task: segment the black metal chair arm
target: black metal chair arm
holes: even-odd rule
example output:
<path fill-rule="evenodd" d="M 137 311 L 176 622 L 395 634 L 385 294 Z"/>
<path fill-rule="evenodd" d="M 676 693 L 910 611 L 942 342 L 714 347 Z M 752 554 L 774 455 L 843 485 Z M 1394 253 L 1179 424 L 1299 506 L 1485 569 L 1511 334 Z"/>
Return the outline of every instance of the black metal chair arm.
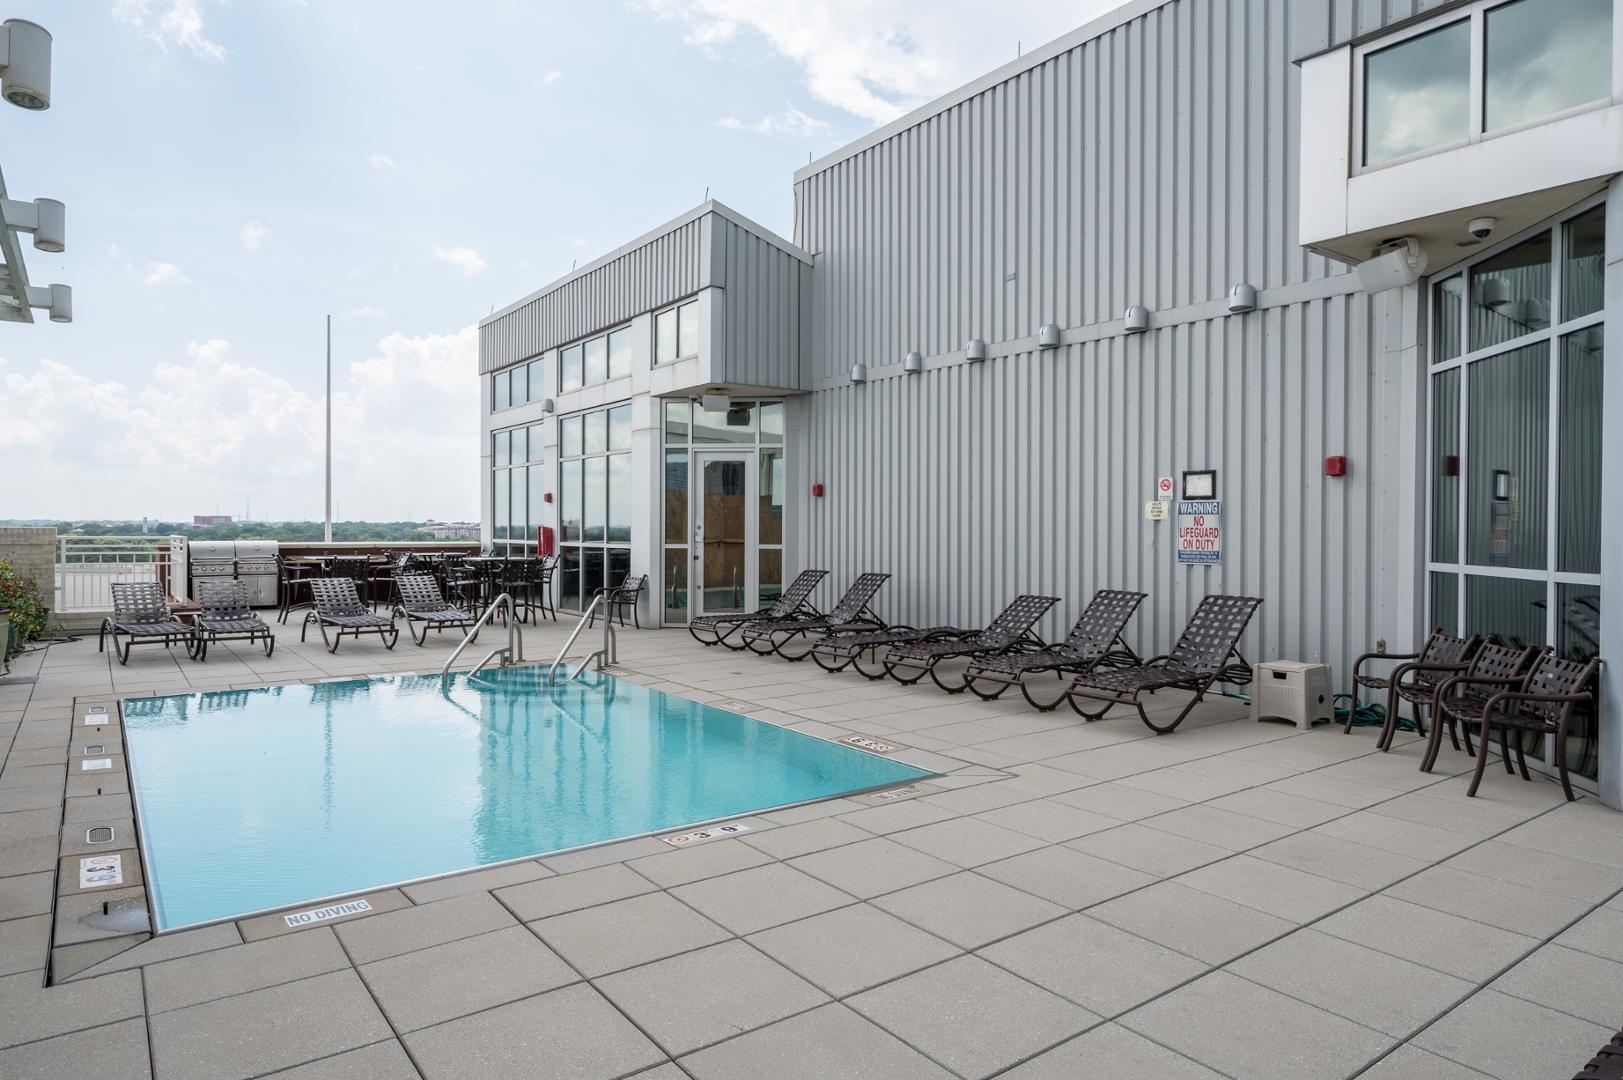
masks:
<path fill-rule="evenodd" d="M 1394 661 L 1417 660 L 1422 654 L 1418 652 L 1406 653 L 1393 653 L 1371 652 L 1363 654 L 1356 659 L 1354 665 L 1354 671 L 1355 677 L 1366 662 L 1388 660 Z"/>
<path fill-rule="evenodd" d="M 1433 696 L 1434 702 L 1440 703 L 1457 688 L 1466 685 L 1520 686 L 1524 684 L 1525 678 L 1521 676 L 1511 677 L 1499 677 L 1460 675 L 1443 681 L 1437 687 Z"/>

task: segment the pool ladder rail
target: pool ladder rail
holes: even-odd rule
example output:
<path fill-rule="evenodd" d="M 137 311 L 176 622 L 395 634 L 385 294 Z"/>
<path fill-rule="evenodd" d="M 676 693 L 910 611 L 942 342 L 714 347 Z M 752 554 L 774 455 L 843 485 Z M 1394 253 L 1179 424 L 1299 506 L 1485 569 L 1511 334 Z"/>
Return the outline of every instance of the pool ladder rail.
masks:
<path fill-rule="evenodd" d="M 617 634 L 612 624 L 612 618 L 605 612 L 603 641 L 600 647 L 587 655 L 563 681 L 567 683 L 578 679 L 589 664 L 596 662 L 596 670 L 601 671 L 606 667 L 617 663 Z M 556 672 L 580 634 L 594 619 L 605 594 L 599 592 L 581 615 L 580 620 L 572 631 L 550 666 L 547 675 L 547 684 L 556 684 Z"/>
<path fill-rule="evenodd" d="M 470 629 L 442 667 L 440 674 L 442 679 L 448 678 L 451 667 L 483 627 L 487 625 L 499 610 L 505 609 L 504 619 L 507 630 L 507 644 L 491 651 L 467 674 L 471 677 L 500 655 L 502 668 L 523 662 L 522 633 L 519 626 L 511 594 L 503 593 L 496 597 Z"/>

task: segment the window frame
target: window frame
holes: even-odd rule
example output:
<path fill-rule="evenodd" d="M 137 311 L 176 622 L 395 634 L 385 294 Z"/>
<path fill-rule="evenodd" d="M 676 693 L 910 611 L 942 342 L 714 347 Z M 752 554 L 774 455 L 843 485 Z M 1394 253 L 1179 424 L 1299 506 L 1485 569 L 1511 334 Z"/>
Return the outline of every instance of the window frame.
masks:
<path fill-rule="evenodd" d="M 632 400 L 628 398 L 585 408 L 557 418 L 559 425 L 572 421 L 579 423 L 581 432 L 580 447 L 576 452 L 566 453 L 560 428 L 557 451 L 552 464 L 559 499 L 557 512 L 559 525 L 558 548 L 561 557 L 567 548 L 577 552 L 576 574 L 584 574 L 584 553 L 588 548 L 602 552 L 604 572 L 608 573 L 610 550 L 625 550 L 628 566 L 636 537 L 628 519 L 626 540 L 612 540 L 610 515 L 613 504 L 612 466 L 609 458 L 624 457 L 628 463 L 633 453 L 634 434 L 620 447 L 613 446 L 609 414 L 620 409 L 633 410 Z M 585 461 L 603 460 L 603 537 L 588 540 L 585 533 L 587 523 Z M 569 508 L 565 494 L 565 470 L 578 464 L 581 476 L 578 494 L 581 501 L 580 537 L 568 540 L 562 533 Z M 585 438 L 586 416 L 603 414 L 604 449 L 588 451 Z M 631 485 L 629 508 L 634 517 L 636 501 L 635 481 L 627 469 L 626 481 Z M 560 604 L 565 595 L 564 582 L 559 582 Z M 580 599 L 583 606 L 588 600 L 583 594 Z"/>
<path fill-rule="evenodd" d="M 489 414 L 494 415 L 543 400 L 547 396 L 546 353 L 542 352 L 490 372 L 488 376 L 491 392 Z M 506 404 L 498 406 L 495 387 L 499 381 L 506 381 L 508 388 Z M 512 394 L 515 377 L 525 382 L 524 396 L 520 399 Z M 538 369 L 541 374 L 539 380 L 531 377 Z"/>
<path fill-rule="evenodd" d="M 1623 80 L 1623 36 L 1615 7 L 1612 30 L 1611 90 L 1607 95 L 1510 126 L 1485 131 L 1486 91 L 1486 18 L 1489 11 L 1509 5 L 1517 0 L 1478 0 L 1474 4 L 1448 10 L 1355 46 L 1352 57 L 1352 141 L 1351 177 L 1399 166 L 1419 159 L 1459 149 L 1610 106 L 1618 101 Z M 1463 21 L 1470 23 L 1470 44 L 1468 84 L 1469 112 L 1468 134 L 1466 138 L 1366 165 L 1366 73 L 1368 56 Z"/>
<path fill-rule="evenodd" d="M 619 333 L 632 333 L 632 322 L 628 321 L 607 329 L 601 330 L 567 342 L 556 348 L 558 373 L 557 384 L 559 394 L 575 393 L 590 387 L 606 385 L 621 379 L 631 378 L 631 368 L 617 376 L 614 372 L 610 339 Z M 580 349 L 580 385 L 566 389 L 563 385 L 563 354 L 570 349 Z M 586 351 L 589 345 L 602 341 L 605 378 L 594 380 L 587 379 Z"/>
<path fill-rule="evenodd" d="M 693 296 L 655 311 L 652 317 L 652 330 L 651 367 L 657 368 L 671 366 L 686 360 L 699 358 L 702 350 L 699 340 L 698 313 L 699 296 Z M 674 356 L 667 360 L 660 360 L 659 318 L 668 314 L 672 317 L 672 326 L 675 337 Z M 694 350 L 686 354 L 681 351 L 681 311 L 693 308 L 694 328 Z"/>

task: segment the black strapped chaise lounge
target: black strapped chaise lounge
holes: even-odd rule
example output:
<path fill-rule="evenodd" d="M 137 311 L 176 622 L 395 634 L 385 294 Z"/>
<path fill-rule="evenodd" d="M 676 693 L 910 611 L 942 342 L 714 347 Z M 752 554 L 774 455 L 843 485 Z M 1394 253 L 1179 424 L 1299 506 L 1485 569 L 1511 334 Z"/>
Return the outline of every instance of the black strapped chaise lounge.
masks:
<path fill-rule="evenodd" d="M 812 634 L 822 635 L 843 632 L 872 631 L 883 629 L 887 624 L 870 608 L 873 598 L 890 577 L 889 573 L 869 572 L 860 575 L 827 613 L 820 616 L 805 615 L 755 621 L 743 626 L 742 644 L 761 655 L 775 654 L 796 663 L 811 653 L 811 645 L 805 641 Z M 792 641 L 806 644 L 805 650 L 797 653 L 788 648 Z"/>
<path fill-rule="evenodd" d="M 199 611 L 194 620 L 194 637 L 189 649 L 191 657 L 199 662 L 206 661 L 209 644 L 222 641 L 260 642 L 267 657 L 272 654 L 276 640 L 271 629 L 250 606 L 247 583 L 237 580 L 213 581 L 201 580 L 197 582 Z"/>
<path fill-rule="evenodd" d="M 706 646 L 721 644 L 733 649 L 743 649 L 743 644 L 732 644 L 728 639 L 748 624 L 761 620 L 783 621 L 803 615 L 808 618 L 816 617 L 817 611 L 808 608 L 809 597 L 827 574 L 828 570 L 803 570 L 779 595 L 771 605 L 753 612 L 727 613 L 698 616 L 689 620 L 688 627 L 693 638 Z"/>
<path fill-rule="evenodd" d="M 472 627 L 478 619 L 475 615 L 450 603 L 443 598 L 435 578 L 427 573 L 398 575 L 394 580 L 399 599 L 393 610 L 394 617 L 407 621 L 407 629 L 415 644 L 424 646 L 430 629 L 440 632 L 447 628 Z M 416 627 L 421 623 L 420 636 Z"/>
<path fill-rule="evenodd" d="M 1390 749 L 1397 728 L 1399 701 L 1411 703 L 1417 731 L 1424 736 L 1424 711 L 1431 702 L 1438 684 L 1447 676 L 1464 672 L 1481 641 L 1478 635 L 1463 638 L 1447 634 L 1439 627 L 1434 629 L 1420 650 L 1413 654 L 1367 653 L 1359 657 L 1354 663 L 1352 699 L 1343 733 L 1352 730 L 1358 710 L 1358 693 L 1361 688 L 1387 692 L 1385 723 L 1376 745 L 1383 751 Z M 1384 676 L 1363 671 L 1366 665 L 1383 661 L 1405 661 Z"/>
<path fill-rule="evenodd" d="M 950 693 L 961 693 L 967 686 L 967 678 L 961 678 L 956 686 L 942 680 L 938 666 L 944 660 L 952 658 L 1002 655 L 1020 649 L 1040 649 L 1045 645 L 1031 628 L 1059 601 L 1058 597 L 1026 594 L 1017 597 L 984 629 L 955 639 L 893 644 L 884 660 L 886 673 L 905 686 L 915 683 L 928 674 L 938 687 Z"/>
<path fill-rule="evenodd" d="M 1262 600 L 1256 597 L 1211 595 L 1203 599 L 1169 655 L 1153 658 L 1138 666 L 1090 672 L 1077 677 L 1066 693 L 1073 709 L 1089 721 L 1101 719 L 1113 704 L 1134 705 L 1143 723 L 1158 735 L 1173 732 L 1217 681 L 1241 684 L 1250 682 L 1251 667 L 1238 650 L 1238 642 Z M 1189 702 L 1168 725 L 1152 722 L 1139 697 L 1163 689 L 1180 689 L 1193 693 Z M 1085 709 L 1076 701 L 1079 697 L 1104 703 L 1095 710 Z"/>
<path fill-rule="evenodd" d="M 114 613 L 102 621 L 98 641 L 98 652 L 103 651 L 108 634 L 112 635 L 114 649 L 121 665 L 127 664 L 131 648 L 136 644 L 185 645 L 191 649 L 193 629 L 170 612 L 163 587 L 155 582 L 113 583 L 111 587 Z"/>
<path fill-rule="evenodd" d="M 1590 691 L 1601 662 L 1598 657 L 1586 661 L 1565 659 L 1546 649 L 1518 686 L 1506 686 L 1499 680 L 1480 680 L 1461 675 L 1438 687 L 1439 718 L 1459 723 L 1468 735 L 1471 725 L 1480 726 L 1481 734 L 1473 777 L 1467 796 L 1474 797 L 1483 778 L 1495 726 L 1499 731 L 1501 754 L 1506 772 L 1514 774 L 1511 764 L 1511 740 L 1514 733 L 1516 765 L 1525 781 L 1530 779 L 1523 752 L 1526 732 L 1555 737 L 1556 764 L 1567 801 L 1575 799 L 1569 776 L 1567 758 L 1567 727 L 1572 713 L 1578 705 L 1594 706 L 1594 696 Z M 1472 693 L 1468 687 L 1483 681 L 1491 688 L 1484 693 Z"/>
<path fill-rule="evenodd" d="M 1131 667 L 1142 662 L 1121 635 L 1147 593 L 1105 589 L 1097 592 L 1062 642 L 1037 651 L 1011 651 L 996 655 L 975 657 L 965 675 L 970 690 L 987 701 L 996 699 L 1011 686 L 1019 685 L 1028 703 L 1041 711 L 1051 711 L 1067 700 L 1064 688 L 1052 701 L 1044 702 L 1033 696 L 1025 675 L 1052 671 L 1061 678 L 1082 674 L 1099 667 Z M 976 683 L 991 683 L 991 690 Z"/>
<path fill-rule="evenodd" d="M 336 653 L 343 635 L 358 636 L 374 633 L 383 638 L 388 649 L 392 649 L 398 641 L 399 632 L 393 618 L 374 614 L 360 598 L 356 579 L 336 577 L 312 580 L 310 584 L 314 605 L 301 626 L 301 643 L 305 640 L 309 624 L 315 622 L 330 653 Z M 326 630 L 330 625 L 336 632 L 330 639 Z"/>
<path fill-rule="evenodd" d="M 811 654 L 815 662 L 826 671 L 837 672 L 849 667 L 870 680 L 883 679 L 888 672 L 881 653 L 896 645 L 942 642 L 964 638 L 981 632 L 981 628 L 942 625 L 922 628 L 897 625 L 878 630 L 858 629 L 827 632 L 813 647 Z M 872 671 L 863 668 L 864 656 L 872 656 L 878 659 L 878 666 Z"/>

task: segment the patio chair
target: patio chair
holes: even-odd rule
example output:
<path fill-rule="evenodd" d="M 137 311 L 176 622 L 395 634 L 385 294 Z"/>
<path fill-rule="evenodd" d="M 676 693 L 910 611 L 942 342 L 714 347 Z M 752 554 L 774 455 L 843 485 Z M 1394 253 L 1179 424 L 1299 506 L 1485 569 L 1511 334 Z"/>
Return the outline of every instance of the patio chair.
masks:
<path fill-rule="evenodd" d="M 533 613 L 533 621 L 538 623 L 544 614 L 554 621 L 558 620 L 552 594 L 553 579 L 562 556 L 554 554 L 531 560 L 523 560 L 527 577 L 515 598 L 521 612 L 522 621 L 530 622 Z"/>
<path fill-rule="evenodd" d="M 102 620 L 98 640 L 98 652 L 103 651 L 108 635 L 112 634 L 112 643 L 121 665 L 127 664 L 131 648 L 136 644 L 186 645 L 189 651 L 194 629 L 170 612 L 163 587 L 156 582 L 112 583 L 113 615 Z"/>
<path fill-rule="evenodd" d="M 593 595 L 602 597 L 600 608 L 605 619 L 618 618 L 621 626 L 625 625 L 625 612 L 629 609 L 633 618 L 633 625 L 640 629 L 637 610 L 640 596 L 647 586 L 647 576 L 627 573 L 619 586 L 601 586 Z M 598 612 L 594 610 L 587 626 L 594 625 Z"/>
<path fill-rule="evenodd" d="M 1011 686 L 1019 686 L 1028 703 L 1040 711 L 1051 711 L 1067 700 L 1064 690 L 1050 702 L 1038 701 L 1025 679 L 1026 675 L 1051 671 L 1061 678 L 1082 674 L 1098 667 L 1131 667 L 1142 662 L 1121 635 L 1147 593 L 1099 589 L 1062 642 L 1036 651 L 1015 651 L 975 657 L 966 673 L 966 683 L 972 692 L 986 700 L 995 700 Z M 986 690 L 976 683 L 989 683 L 996 689 Z"/>
<path fill-rule="evenodd" d="M 1484 775 L 1494 728 L 1498 727 L 1502 759 L 1507 773 L 1515 773 L 1511 766 L 1511 736 L 1514 732 L 1516 764 L 1524 781 L 1531 779 L 1525 763 L 1524 744 L 1527 733 L 1555 737 L 1556 765 L 1567 801 L 1575 801 L 1567 763 L 1567 726 L 1574 709 L 1581 705 L 1594 706 L 1595 698 L 1591 690 L 1602 660 L 1596 657 L 1585 660 L 1564 659 L 1547 648 L 1527 674 L 1518 689 L 1509 689 L 1497 680 L 1478 680 L 1460 675 L 1438 688 L 1440 713 L 1467 731 L 1473 725 L 1479 725 L 1481 737 L 1468 796 L 1474 798 Z M 1484 693 L 1472 693 L 1469 687 L 1483 682 L 1490 688 Z"/>
<path fill-rule="evenodd" d="M 197 582 L 199 610 L 193 621 L 194 637 L 188 648 L 191 658 L 204 663 L 210 644 L 222 641 L 260 642 L 267 657 L 273 654 L 275 639 L 272 630 L 251 607 L 247 584 L 239 580 L 201 581 Z"/>
<path fill-rule="evenodd" d="M 806 610 L 810 595 L 827 575 L 828 570 L 803 570 L 779 595 L 771 605 L 752 612 L 730 613 L 698 616 L 688 621 L 689 634 L 705 646 L 723 644 L 732 649 L 743 649 L 743 644 L 733 645 L 728 643 L 728 639 L 747 625 L 764 619 L 779 622 L 803 617 L 810 618 L 818 617 L 815 610 Z M 701 629 L 709 635 L 708 639 L 700 634 Z"/>
<path fill-rule="evenodd" d="M 1361 688 L 1387 692 L 1385 721 L 1376 746 L 1383 751 L 1389 750 L 1397 729 L 1400 700 L 1410 702 L 1418 734 L 1425 735 L 1424 710 L 1430 705 L 1438 684 L 1449 675 L 1463 673 L 1483 639 L 1478 635 L 1463 638 L 1447 634 L 1438 626 L 1417 653 L 1367 653 L 1359 657 L 1354 664 L 1352 697 L 1344 733 L 1352 729 L 1358 710 L 1358 693 Z M 1365 664 L 1392 660 L 1407 661 L 1384 676 L 1364 672 Z"/>
<path fill-rule="evenodd" d="M 315 606 L 306 616 L 301 629 L 301 642 L 305 641 L 309 624 L 316 623 L 329 653 L 336 653 L 345 633 L 355 637 L 375 633 L 385 640 L 386 648 L 392 650 L 398 640 L 399 631 L 392 617 L 380 616 L 372 612 L 360 597 L 356 581 L 351 578 L 334 577 L 313 580 L 310 585 Z M 327 629 L 330 625 L 334 630 L 334 636 L 329 638 Z"/>
<path fill-rule="evenodd" d="M 1444 692 L 1469 699 L 1481 698 L 1476 704 L 1485 706 L 1487 698 L 1494 695 L 1483 688 L 1495 685 L 1506 691 L 1520 691 L 1529 669 L 1544 650 L 1536 646 L 1519 647 L 1501 644 L 1491 638 L 1475 652 L 1465 671 L 1456 671 L 1436 685 L 1429 705 L 1434 721 L 1420 769 L 1427 772 L 1433 768 L 1440 749 L 1442 731 L 1446 728 L 1455 750 L 1463 749 L 1460 737 L 1463 733 L 1465 752 L 1474 754 L 1469 729 L 1457 730 L 1457 721 L 1442 709 Z M 1448 703 L 1458 709 L 1470 709 L 1471 701 Z"/>
<path fill-rule="evenodd" d="M 964 638 L 981 632 L 980 628 L 969 628 L 942 625 L 920 628 L 903 625 L 896 625 L 887 628 L 869 629 L 832 630 L 824 635 L 812 648 L 812 655 L 815 662 L 826 671 L 837 672 L 849 667 L 870 680 L 882 679 L 889 674 L 879 653 L 896 645 L 944 642 Z M 880 662 L 874 671 L 863 668 L 864 656 L 872 656 Z"/>
<path fill-rule="evenodd" d="M 288 558 L 278 553 L 276 559 L 278 578 L 279 622 L 286 624 L 289 613 L 295 608 L 309 606 L 308 583 L 317 575 L 317 568 L 311 565 L 290 562 Z"/>
<path fill-rule="evenodd" d="M 1241 683 L 1249 681 L 1250 666 L 1238 649 L 1238 643 L 1262 600 L 1256 597 L 1209 595 L 1202 600 L 1170 653 L 1132 667 L 1091 671 L 1077 677 L 1065 694 L 1073 709 L 1088 721 L 1100 720 L 1114 704 L 1133 704 L 1144 724 L 1159 735 L 1173 732 L 1218 681 Z M 1168 725 L 1153 722 L 1142 704 L 1141 695 L 1165 689 L 1181 689 L 1192 693 L 1191 699 Z M 1078 704 L 1078 697 L 1105 703 L 1092 712 Z"/>
<path fill-rule="evenodd" d="M 956 686 L 942 680 L 939 669 L 940 662 L 951 658 L 1001 655 L 1024 648 L 1037 649 L 1046 647 L 1031 629 L 1061 598 L 1026 594 L 1017 597 L 984 629 L 950 640 L 893 644 L 884 659 L 886 673 L 902 685 L 912 685 L 928 674 L 938 687 L 950 693 L 960 693 L 968 687 L 967 678 L 962 677 Z"/>
<path fill-rule="evenodd" d="M 886 623 L 871 609 L 872 598 L 891 576 L 887 573 L 871 572 L 861 574 L 826 614 L 814 616 L 807 614 L 754 621 L 743 626 L 743 645 L 762 656 L 774 653 L 791 662 L 801 661 L 811 654 L 811 645 L 797 655 L 784 650 L 791 641 L 804 640 L 812 634 L 881 630 Z"/>
<path fill-rule="evenodd" d="M 447 602 L 443 597 L 435 579 L 426 573 L 400 575 L 394 580 L 399 598 L 393 609 L 393 617 L 407 621 L 407 629 L 414 643 L 420 646 L 425 645 L 430 628 L 439 633 L 448 628 L 472 627 L 477 621 L 476 616 Z M 420 637 L 417 628 L 418 624 L 422 624 Z M 470 640 L 477 640 L 476 632 Z"/>

